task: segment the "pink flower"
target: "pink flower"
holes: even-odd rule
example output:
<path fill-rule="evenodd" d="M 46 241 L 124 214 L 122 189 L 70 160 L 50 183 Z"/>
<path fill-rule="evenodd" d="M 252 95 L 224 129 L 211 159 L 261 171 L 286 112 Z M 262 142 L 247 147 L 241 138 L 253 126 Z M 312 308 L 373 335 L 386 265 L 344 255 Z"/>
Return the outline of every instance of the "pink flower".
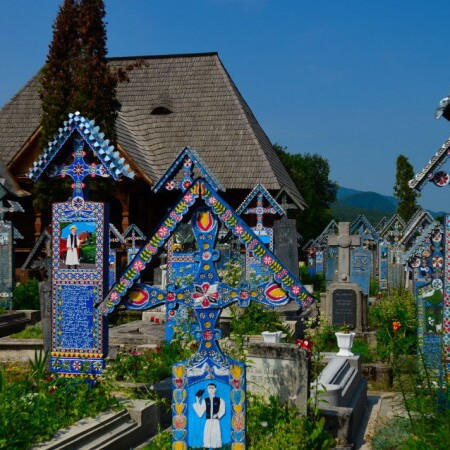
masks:
<path fill-rule="evenodd" d="M 194 198 L 192 194 L 190 193 L 186 193 L 183 198 L 184 201 L 188 204 L 192 203 L 194 200 Z"/>
<path fill-rule="evenodd" d="M 238 225 L 235 226 L 233 231 L 235 235 L 241 235 L 244 231 L 244 230 L 243 226 L 238 224 Z"/>
<path fill-rule="evenodd" d="M 263 257 L 263 261 L 262 259 L 264 265 L 268 266 L 273 262 L 273 258 L 267 255 Z"/>
<path fill-rule="evenodd" d="M 169 230 L 166 226 L 161 226 L 157 232 L 157 235 L 162 238 L 163 238 L 169 235 L 170 231 Z"/>
<path fill-rule="evenodd" d="M 218 200 L 217 199 L 216 197 L 212 196 L 208 199 L 208 203 L 211 205 L 212 205 L 216 204 Z"/>
<path fill-rule="evenodd" d="M 133 263 L 133 267 L 136 271 L 140 271 L 144 269 L 145 265 L 141 260 L 137 260 Z"/>
<path fill-rule="evenodd" d="M 293 285 L 291 288 L 291 290 L 292 294 L 297 295 L 299 295 L 301 291 L 301 288 L 297 285 Z"/>

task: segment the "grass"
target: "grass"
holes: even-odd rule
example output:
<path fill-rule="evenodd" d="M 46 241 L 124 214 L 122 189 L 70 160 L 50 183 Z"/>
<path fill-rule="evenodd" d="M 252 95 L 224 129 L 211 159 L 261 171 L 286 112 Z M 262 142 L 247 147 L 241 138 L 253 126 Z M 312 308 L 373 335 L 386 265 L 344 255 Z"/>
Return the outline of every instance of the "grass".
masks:
<path fill-rule="evenodd" d="M 43 334 L 42 325 L 40 322 L 32 326 L 28 326 L 23 330 L 21 332 L 10 335 L 9 337 L 15 339 L 43 339 Z"/>

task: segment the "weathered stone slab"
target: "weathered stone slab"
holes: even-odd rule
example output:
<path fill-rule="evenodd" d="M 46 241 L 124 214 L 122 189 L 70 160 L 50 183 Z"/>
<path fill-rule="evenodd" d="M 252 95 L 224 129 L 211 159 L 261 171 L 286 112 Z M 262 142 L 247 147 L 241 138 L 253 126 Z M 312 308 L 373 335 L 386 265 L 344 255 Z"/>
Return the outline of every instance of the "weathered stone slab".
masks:
<path fill-rule="evenodd" d="M 306 351 L 292 344 L 271 344 L 261 343 L 250 345 L 248 349 L 248 357 L 252 362 L 247 365 L 247 388 L 250 393 L 260 395 L 267 399 L 270 395 L 279 396 L 282 402 L 287 402 L 289 401 L 297 406 L 302 414 L 307 414 L 307 400 L 309 396 L 310 373 L 309 370 L 310 365 L 306 355 Z"/>

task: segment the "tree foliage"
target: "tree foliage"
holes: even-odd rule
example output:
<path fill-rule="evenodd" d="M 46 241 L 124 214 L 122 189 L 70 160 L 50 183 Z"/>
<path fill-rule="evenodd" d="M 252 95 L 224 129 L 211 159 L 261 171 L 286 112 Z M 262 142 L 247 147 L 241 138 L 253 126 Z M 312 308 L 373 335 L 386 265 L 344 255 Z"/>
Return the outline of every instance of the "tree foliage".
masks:
<path fill-rule="evenodd" d="M 328 224 L 332 218 L 332 213 L 330 206 L 336 199 L 337 191 L 338 187 L 337 183 L 329 179 L 330 169 L 328 161 L 324 158 L 317 154 L 291 154 L 287 152 L 285 148 L 275 144 L 274 148 L 306 202 L 308 206 L 304 211 L 296 211 L 297 228 L 299 232 L 303 237 L 304 241 L 317 237 Z"/>
<path fill-rule="evenodd" d="M 410 188 L 407 182 L 414 177 L 414 171 L 413 167 L 406 156 L 402 155 L 399 155 L 396 162 L 396 183 L 394 187 L 394 194 L 399 200 L 397 212 L 407 223 L 414 214 L 418 207 L 417 202 L 417 198 L 420 197 L 420 193 Z"/>
<path fill-rule="evenodd" d="M 114 126 L 120 104 L 116 97 L 116 88 L 119 81 L 126 80 L 126 70 L 112 70 L 107 63 L 105 16 L 105 8 L 103 0 L 64 0 L 53 26 L 53 39 L 50 45 L 46 63 L 40 78 L 40 95 L 42 102 L 43 115 L 41 123 L 42 127 L 42 144 L 47 144 L 67 117 L 68 113 L 78 111 L 87 118 L 94 119 L 108 138 L 114 143 L 116 135 Z"/>

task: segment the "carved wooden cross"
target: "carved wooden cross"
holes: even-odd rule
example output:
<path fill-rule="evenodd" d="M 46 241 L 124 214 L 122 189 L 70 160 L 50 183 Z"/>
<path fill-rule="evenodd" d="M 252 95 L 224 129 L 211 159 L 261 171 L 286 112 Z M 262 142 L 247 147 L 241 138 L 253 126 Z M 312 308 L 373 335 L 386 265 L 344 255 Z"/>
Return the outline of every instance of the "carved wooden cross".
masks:
<path fill-rule="evenodd" d="M 72 187 L 73 191 L 72 204 L 75 210 L 80 210 L 84 205 L 84 189 L 85 185 L 84 180 L 87 176 L 96 177 L 94 176 L 109 177 L 109 175 L 105 167 L 101 164 L 92 163 L 87 165 L 83 157 L 87 154 L 84 150 L 85 141 L 81 138 L 74 138 L 74 147 L 73 158 L 72 164 L 56 167 L 52 175 L 59 175 L 63 178 L 69 176 L 73 181 Z"/>
<path fill-rule="evenodd" d="M 329 236 L 327 241 L 329 246 L 338 246 L 339 254 L 338 252 L 339 264 L 339 281 L 343 281 L 348 282 L 350 279 L 350 247 L 358 246 L 361 245 L 361 235 L 350 235 L 350 222 L 339 222 L 338 227 L 338 235 L 334 236 Z"/>

